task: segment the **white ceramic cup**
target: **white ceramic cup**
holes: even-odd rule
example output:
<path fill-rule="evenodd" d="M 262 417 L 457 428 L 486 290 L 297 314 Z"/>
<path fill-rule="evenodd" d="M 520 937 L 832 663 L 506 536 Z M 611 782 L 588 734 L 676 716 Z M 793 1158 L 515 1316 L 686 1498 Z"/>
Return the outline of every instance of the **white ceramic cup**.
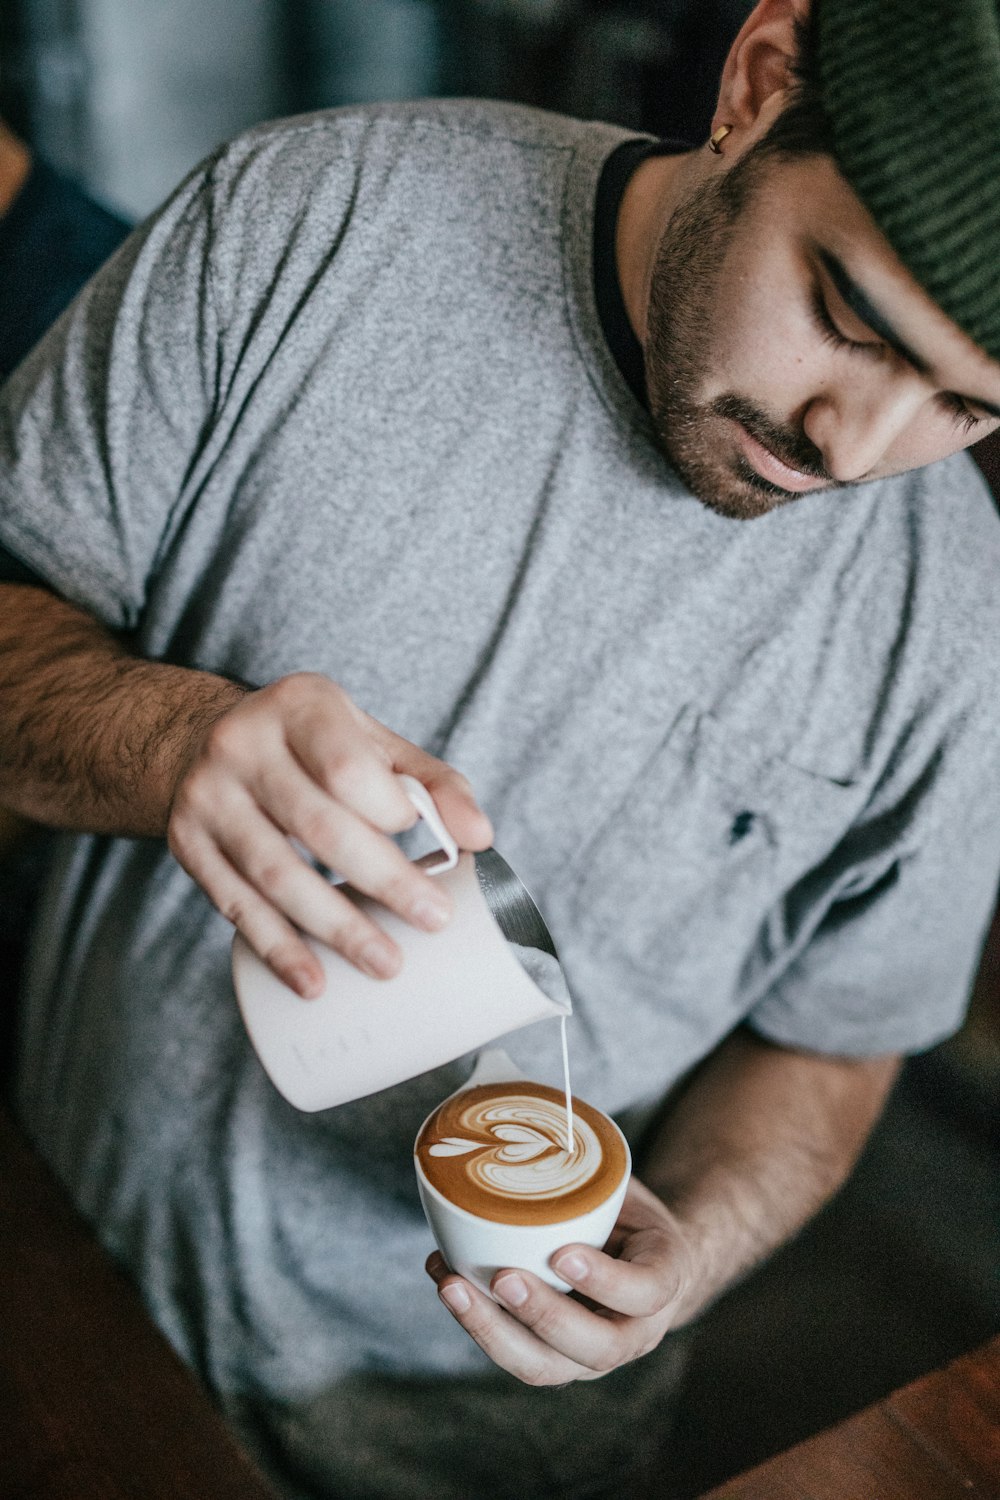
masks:
<path fill-rule="evenodd" d="M 609 1121 L 623 1143 L 626 1164 L 621 1178 L 601 1205 L 577 1217 L 546 1224 L 505 1224 L 482 1218 L 450 1202 L 429 1182 L 414 1151 L 414 1161 L 420 1200 L 432 1234 L 448 1266 L 491 1296 L 490 1281 L 499 1269 L 512 1268 L 527 1270 L 561 1292 L 571 1289 L 548 1264 L 552 1256 L 565 1245 L 580 1243 L 603 1249 L 618 1218 L 630 1178 L 631 1158 L 627 1142 L 613 1121 Z M 480 1084 L 516 1082 L 525 1076 L 500 1048 L 491 1048 L 482 1053 L 470 1078 L 456 1094 Z"/>

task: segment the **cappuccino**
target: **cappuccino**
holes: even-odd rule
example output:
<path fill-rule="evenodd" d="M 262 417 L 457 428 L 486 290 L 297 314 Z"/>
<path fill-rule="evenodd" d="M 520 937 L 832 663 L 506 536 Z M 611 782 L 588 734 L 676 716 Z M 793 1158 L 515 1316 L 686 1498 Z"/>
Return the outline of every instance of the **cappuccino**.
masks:
<path fill-rule="evenodd" d="M 451 1204 L 481 1219 L 516 1225 L 546 1225 L 578 1218 L 603 1204 L 622 1182 L 629 1167 L 626 1143 L 614 1123 L 588 1104 L 574 1099 L 572 1113 L 567 1112 L 565 1096 L 552 1087 L 526 1080 L 474 1085 L 445 1100 L 423 1125 L 414 1150 L 425 1179 Z"/>

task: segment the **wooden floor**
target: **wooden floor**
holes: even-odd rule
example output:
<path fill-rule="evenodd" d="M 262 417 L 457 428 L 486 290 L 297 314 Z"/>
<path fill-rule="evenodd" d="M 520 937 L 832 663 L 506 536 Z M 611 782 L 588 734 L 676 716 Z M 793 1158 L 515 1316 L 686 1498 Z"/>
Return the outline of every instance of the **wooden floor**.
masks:
<path fill-rule="evenodd" d="M 935 1371 L 834 1428 L 713 1491 L 705 1500 L 850 1500 L 856 1496 L 871 1500 L 995 1500 L 1000 1494 L 1000 1342 L 998 1338 L 939 1371 Z"/>
<path fill-rule="evenodd" d="M 129 1281 L 117 1270 L 0 1105 L 0 1495 L 5 1500 L 274 1500 L 273 1493 L 235 1443 L 195 1380 L 151 1323 Z"/>

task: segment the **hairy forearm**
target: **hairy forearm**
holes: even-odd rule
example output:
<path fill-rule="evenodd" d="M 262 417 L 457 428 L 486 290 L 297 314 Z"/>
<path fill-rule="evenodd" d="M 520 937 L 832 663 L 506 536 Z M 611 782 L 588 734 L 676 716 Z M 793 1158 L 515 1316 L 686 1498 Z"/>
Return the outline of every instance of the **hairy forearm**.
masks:
<path fill-rule="evenodd" d="M 697 1071 L 664 1117 L 640 1174 L 643 1180 L 667 1205 L 682 1225 L 695 1273 L 678 1321 L 685 1322 L 796 1232 L 845 1180 L 884 1104 L 899 1066 L 897 1058 L 855 1059 L 828 1057 L 775 1047 L 746 1031 L 737 1031 Z"/>
<path fill-rule="evenodd" d="M 98 622 L 44 590 L 24 585 L 0 585 L 0 803 L 34 820 L 57 827 L 120 835 L 163 836 L 178 775 L 208 727 L 246 694 L 246 689 L 214 675 L 144 661 L 131 655 Z"/>

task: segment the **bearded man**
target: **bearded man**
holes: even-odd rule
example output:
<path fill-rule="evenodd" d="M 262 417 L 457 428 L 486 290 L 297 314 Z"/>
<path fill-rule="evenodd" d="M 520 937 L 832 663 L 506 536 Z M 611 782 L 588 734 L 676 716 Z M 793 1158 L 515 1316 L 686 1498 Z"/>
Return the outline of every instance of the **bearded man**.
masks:
<path fill-rule="evenodd" d="M 916 6 L 896 0 L 760 0 L 728 57 L 710 143 L 695 151 L 522 109 L 462 102 L 354 109 L 259 128 L 216 153 L 125 246 L 5 387 L 0 428 L 0 533 L 6 552 L 0 633 L 2 796 L 23 813 L 68 830 L 37 932 L 20 1061 L 20 1115 L 106 1243 L 130 1267 L 154 1316 L 288 1496 L 575 1497 L 642 1492 L 643 1474 L 670 1463 L 665 1431 L 685 1324 L 803 1223 L 845 1178 L 890 1088 L 900 1053 L 934 1044 L 959 1024 L 1000 867 L 997 517 L 962 448 L 1000 420 L 1000 318 L 992 178 L 1000 136 L 1000 25 L 995 0 Z M 576 1296 L 505 1268 L 488 1298 L 431 1257 L 409 1161 L 416 1125 L 469 1072 L 469 1059 L 322 1115 L 300 1116 L 270 1087 L 242 1032 L 229 985 L 229 921 L 307 1004 L 323 980 L 303 932 L 325 940 L 374 977 L 396 972 L 399 950 L 315 868 L 328 866 L 420 928 L 449 920 L 441 891 L 392 840 L 414 820 L 399 772 L 424 781 L 463 848 L 497 843 L 535 895 L 558 944 L 575 1002 L 574 1085 L 616 1116 L 635 1146 L 636 1175 L 608 1253 L 570 1245 L 553 1262 Z M 537 1026 L 506 1041 L 527 1075 L 558 1079 L 558 1039 Z"/>

